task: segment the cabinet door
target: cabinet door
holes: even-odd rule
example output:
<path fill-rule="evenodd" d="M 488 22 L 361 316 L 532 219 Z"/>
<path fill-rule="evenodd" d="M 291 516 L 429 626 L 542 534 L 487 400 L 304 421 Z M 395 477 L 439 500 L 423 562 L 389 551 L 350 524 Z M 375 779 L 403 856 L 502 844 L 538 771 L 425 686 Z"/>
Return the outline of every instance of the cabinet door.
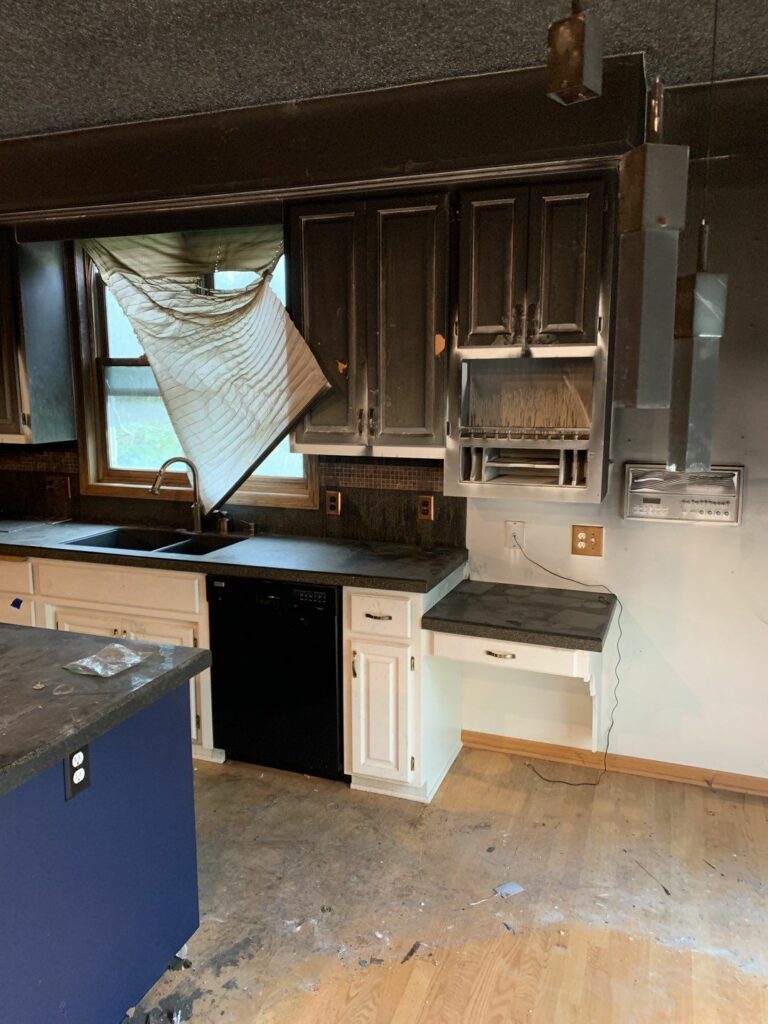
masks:
<path fill-rule="evenodd" d="M 369 203 L 368 240 L 369 289 L 368 293 L 369 331 L 368 364 L 369 401 L 367 410 L 370 440 L 372 445 L 440 447 L 444 444 L 446 375 L 448 202 L 446 196 L 430 196 Z"/>
<path fill-rule="evenodd" d="M 15 296 L 11 266 L 10 243 L 7 233 L 0 234 L 0 435 L 12 435 L 21 433 L 18 368 L 16 352 Z"/>
<path fill-rule="evenodd" d="M 502 346 L 520 343 L 523 324 L 527 265 L 528 202 L 530 190 L 526 187 L 471 191 L 462 194 L 460 204 L 460 255 L 459 278 L 460 309 L 458 346 Z"/>
<path fill-rule="evenodd" d="M 351 662 L 352 668 L 351 692 L 352 718 L 352 772 L 386 780 L 406 781 L 409 776 L 409 681 L 411 649 L 409 645 L 352 640 Z"/>
<path fill-rule="evenodd" d="M 119 638 L 121 631 L 121 624 L 117 615 L 95 611 L 87 608 L 78 608 L 56 607 L 53 611 L 53 624 L 58 630 L 75 632 L 90 635 L 105 636 Z"/>
<path fill-rule="evenodd" d="M 131 639 L 178 646 L 197 647 L 197 627 L 190 623 L 146 617 L 148 618 L 125 618 L 120 625 L 120 634 Z M 198 741 L 200 729 L 198 692 L 199 688 L 199 676 L 190 680 L 190 724 L 192 741 Z"/>
<path fill-rule="evenodd" d="M 294 208 L 290 215 L 289 248 L 287 256 L 289 280 L 289 306 L 292 316 L 334 389 L 315 403 L 294 433 L 298 444 L 366 444 L 366 422 L 363 412 L 366 401 L 364 298 L 365 256 L 364 250 L 365 208 L 363 203 L 349 202 L 319 206 Z"/>
<path fill-rule="evenodd" d="M 601 180 L 533 187 L 530 194 L 530 221 L 528 255 L 527 305 L 526 311 L 528 340 L 532 343 L 596 344 L 601 273 L 601 257 L 604 205 L 604 186 Z"/>

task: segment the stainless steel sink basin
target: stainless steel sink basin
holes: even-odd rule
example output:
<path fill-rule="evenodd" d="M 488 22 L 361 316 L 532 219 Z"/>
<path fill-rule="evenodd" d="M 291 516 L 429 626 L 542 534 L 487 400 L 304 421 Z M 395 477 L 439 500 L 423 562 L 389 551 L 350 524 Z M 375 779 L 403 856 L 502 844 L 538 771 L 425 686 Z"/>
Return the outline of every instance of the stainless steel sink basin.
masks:
<path fill-rule="evenodd" d="M 243 539 L 211 535 L 186 535 L 177 531 L 171 531 L 136 528 L 112 528 L 81 538 L 67 542 L 69 545 L 99 548 L 109 550 L 120 550 L 140 552 L 160 552 L 172 554 L 205 555 L 237 543 Z"/>
<path fill-rule="evenodd" d="M 137 528 L 111 528 L 92 534 L 88 536 L 67 542 L 68 545 L 92 547 L 115 550 L 146 551 L 155 551 L 166 546 L 179 542 L 182 538 L 177 531 L 160 530 Z"/>

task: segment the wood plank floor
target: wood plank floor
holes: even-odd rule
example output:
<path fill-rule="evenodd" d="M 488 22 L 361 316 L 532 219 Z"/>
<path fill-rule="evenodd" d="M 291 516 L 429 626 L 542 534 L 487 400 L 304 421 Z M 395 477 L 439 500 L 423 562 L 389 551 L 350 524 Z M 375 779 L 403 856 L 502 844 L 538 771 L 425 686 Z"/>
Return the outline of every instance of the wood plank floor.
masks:
<path fill-rule="evenodd" d="M 338 784 L 243 765 L 197 766 L 202 926 L 190 945 L 191 970 L 167 973 L 132 1017 L 158 1024 L 175 1008 L 196 1024 L 629 1024 L 768 1024 L 768 800 L 619 775 L 608 775 L 596 789 L 547 785 L 511 755 L 465 749 L 430 807 L 350 791 Z M 573 780 L 591 777 L 588 770 L 537 762 L 552 775 Z M 492 889 L 510 879 L 524 891 L 503 901 Z"/>

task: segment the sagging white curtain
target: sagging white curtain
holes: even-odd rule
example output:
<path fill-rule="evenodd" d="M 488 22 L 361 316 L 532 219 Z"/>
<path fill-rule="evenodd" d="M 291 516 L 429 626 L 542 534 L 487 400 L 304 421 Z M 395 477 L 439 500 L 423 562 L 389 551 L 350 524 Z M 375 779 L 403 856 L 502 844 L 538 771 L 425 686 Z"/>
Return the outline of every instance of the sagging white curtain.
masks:
<path fill-rule="evenodd" d="M 205 511 L 215 508 L 249 473 L 329 384 L 309 348 L 267 282 L 282 252 L 282 226 L 269 226 L 94 239 L 83 244 L 131 324 L 148 359 L 185 455 L 195 462 L 199 470 L 201 498 Z M 199 277 L 220 270 L 250 270 L 259 273 L 256 283 L 241 290 L 217 292 L 200 288 Z"/>

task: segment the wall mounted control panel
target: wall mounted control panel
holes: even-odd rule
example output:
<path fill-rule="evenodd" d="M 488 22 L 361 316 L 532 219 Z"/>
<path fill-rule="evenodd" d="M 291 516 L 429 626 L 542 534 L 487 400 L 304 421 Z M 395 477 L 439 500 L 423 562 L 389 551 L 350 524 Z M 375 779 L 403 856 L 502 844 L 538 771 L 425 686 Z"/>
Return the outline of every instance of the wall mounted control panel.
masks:
<path fill-rule="evenodd" d="M 691 472 L 687 473 L 667 470 L 663 465 L 633 464 L 626 467 L 624 516 L 628 519 L 636 519 L 704 523 L 723 525 L 739 525 L 741 517 L 743 467 L 717 466 L 708 471 Z"/>

